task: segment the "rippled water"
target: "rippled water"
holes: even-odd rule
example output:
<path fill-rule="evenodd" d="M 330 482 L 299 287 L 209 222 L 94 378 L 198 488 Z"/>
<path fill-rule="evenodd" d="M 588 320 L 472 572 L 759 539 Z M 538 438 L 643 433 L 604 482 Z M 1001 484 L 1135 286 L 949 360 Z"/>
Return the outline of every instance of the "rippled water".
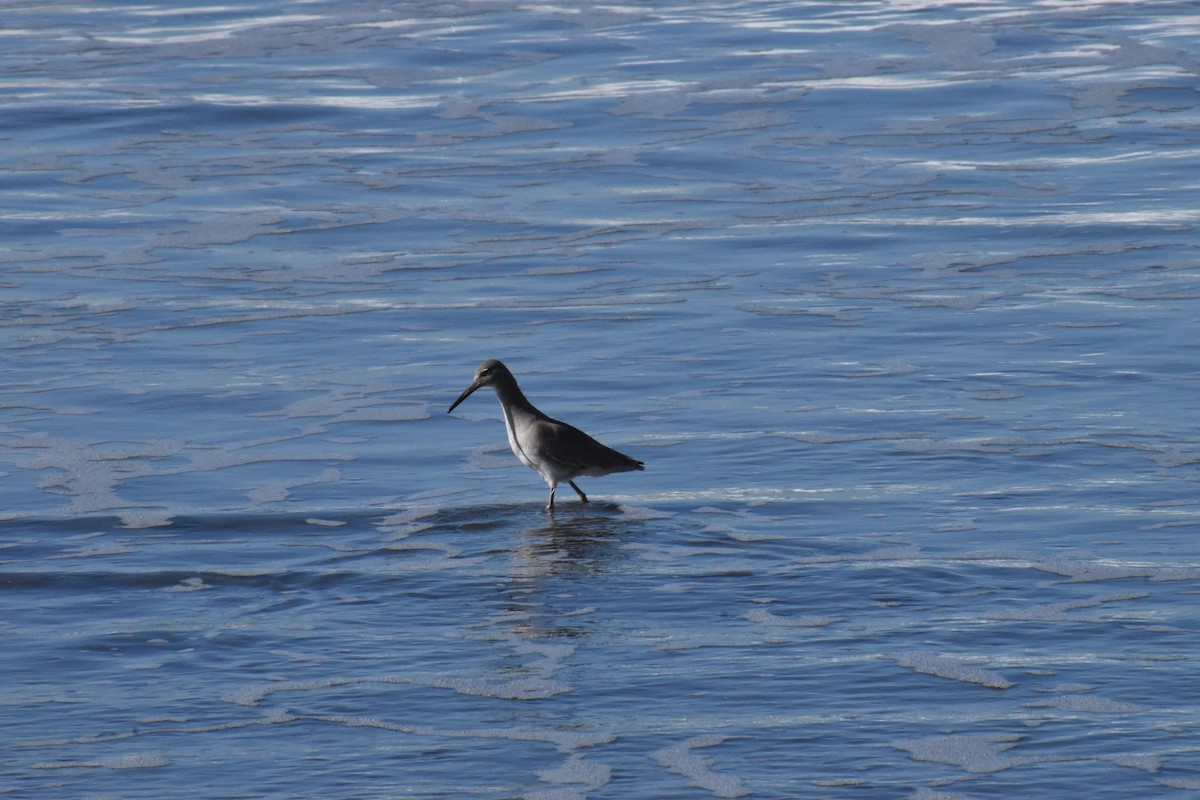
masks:
<path fill-rule="evenodd" d="M 0 41 L 3 337 L 0 434 L 0 791 L 11 797 L 843 798 L 1192 797 L 1200 790 L 1200 644 L 1198 248 L 1200 17 L 1188 2 L 702 3 L 578 7 L 477 2 L 385 4 L 319 0 L 292 4 L 9 4 Z M 490 392 L 443 413 L 487 357 L 504 358 L 536 405 L 647 463 L 647 471 L 583 481 L 590 505 L 561 492 L 558 514 L 545 514 L 546 487 L 510 455 Z"/>

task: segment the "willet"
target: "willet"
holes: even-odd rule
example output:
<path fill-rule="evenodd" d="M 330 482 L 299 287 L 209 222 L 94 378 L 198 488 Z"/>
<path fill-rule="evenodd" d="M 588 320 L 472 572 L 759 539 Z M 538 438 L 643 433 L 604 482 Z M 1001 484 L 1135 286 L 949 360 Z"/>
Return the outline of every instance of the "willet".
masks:
<path fill-rule="evenodd" d="M 554 511 L 555 490 L 560 482 L 566 481 L 585 503 L 589 499 L 572 480 L 577 476 L 600 476 L 615 472 L 643 470 L 643 463 L 605 446 L 577 428 L 547 416 L 534 407 L 525 397 L 509 369 L 499 360 L 487 360 L 480 364 L 470 385 L 448 409 L 448 414 L 474 392 L 483 387 L 493 387 L 502 408 L 510 447 L 522 463 L 538 472 L 551 488 L 547 511 Z"/>

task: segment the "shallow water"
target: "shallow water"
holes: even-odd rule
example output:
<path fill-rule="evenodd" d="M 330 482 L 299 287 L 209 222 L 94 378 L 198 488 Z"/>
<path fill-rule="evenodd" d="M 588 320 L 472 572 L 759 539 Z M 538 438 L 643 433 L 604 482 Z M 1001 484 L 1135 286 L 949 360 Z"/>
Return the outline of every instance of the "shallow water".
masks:
<path fill-rule="evenodd" d="M 1197 593 L 1200 589 L 1197 322 L 1198 19 L 1189 3 L 707 3 L 574 7 L 451 2 L 388 7 L 351 1 L 233 6 L 16 4 L 0 42 L 3 160 L 0 608 L 0 790 L 13 797 L 879 798 L 1188 797 L 1200 792 Z M 483 391 L 446 415 L 481 359 L 503 357 L 536 405 L 648 464 L 646 471 L 580 482 L 592 504 L 561 493 L 558 513 L 545 514 L 546 487 L 508 453 L 497 404 Z"/>

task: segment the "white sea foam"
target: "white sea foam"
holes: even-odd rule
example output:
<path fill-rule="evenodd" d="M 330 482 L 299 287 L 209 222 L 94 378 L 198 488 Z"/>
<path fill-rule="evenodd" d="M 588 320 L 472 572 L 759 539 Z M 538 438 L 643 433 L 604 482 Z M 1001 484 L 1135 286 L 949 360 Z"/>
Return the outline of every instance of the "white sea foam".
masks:
<path fill-rule="evenodd" d="M 895 743 L 896 747 L 909 753 L 912 758 L 918 761 L 931 761 L 957 767 L 971 773 L 987 773 L 1000 771 L 1031 762 L 1026 758 L 1006 754 L 1022 740 L 1022 736 L 1008 736 L 940 735 L 936 736 L 902 740 Z"/>
<path fill-rule="evenodd" d="M 689 785 L 705 790 L 720 798 L 733 798 L 745 796 L 750 793 L 746 788 L 743 780 L 739 776 L 712 770 L 714 758 L 697 755 L 693 750 L 715 747 L 726 741 L 728 737 L 716 735 L 694 736 L 681 743 L 653 752 L 652 756 L 664 768 L 671 772 L 679 774 L 688 779 Z"/>
<path fill-rule="evenodd" d="M 996 672 L 971 665 L 955 658 L 928 651 L 910 651 L 900 655 L 897 661 L 900 665 L 918 672 L 948 679 L 977 684 L 993 689 L 1008 689 L 1014 684 Z"/>
<path fill-rule="evenodd" d="M 751 609 L 744 617 L 752 622 L 769 626 L 797 628 L 813 628 L 824 627 L 842 621 L 838 618 L 834 617 L 810 615 L 795 617 L 777 615 L 764 608 Z"/>

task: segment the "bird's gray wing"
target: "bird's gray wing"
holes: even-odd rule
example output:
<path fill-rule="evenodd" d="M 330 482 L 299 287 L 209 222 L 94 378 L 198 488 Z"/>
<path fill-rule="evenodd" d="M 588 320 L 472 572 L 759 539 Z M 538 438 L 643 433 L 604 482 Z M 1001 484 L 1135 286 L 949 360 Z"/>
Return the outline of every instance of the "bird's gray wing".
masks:
<path fill-rule="evenodd" d="M 547 457 L 559 463 L 580 471 L 594 470 L 608 471 L 640 469 L 642 463 L 604 445 L 574 426 L 555 420 L 547 419 L 542 423 L 546 426 L 540 440 L 542 453 Z"/>

